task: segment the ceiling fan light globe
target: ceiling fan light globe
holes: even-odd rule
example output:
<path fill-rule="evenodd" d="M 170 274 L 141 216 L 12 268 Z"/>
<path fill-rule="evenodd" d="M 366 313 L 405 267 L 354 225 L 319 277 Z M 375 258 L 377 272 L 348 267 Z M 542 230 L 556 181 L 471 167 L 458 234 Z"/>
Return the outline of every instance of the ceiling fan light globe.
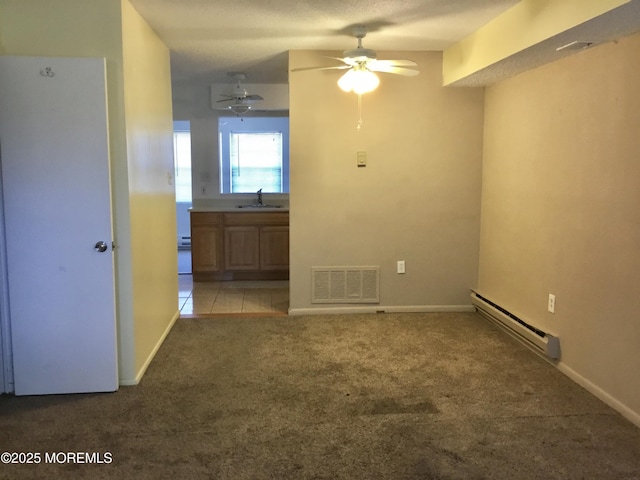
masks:
<path fill-rule="evenodd" d="M 228 108 L 230 110 L 237 115 L 241 115 L 246 113 L 251 110 L 251 106 L 247 105 L 239 104 L 229 105 Z"/>
<path fill-rule="evenodd" d="M 376 89 L 379 85 L 380 81 L 377 75 L 370 71 L 366 70 L 364 71 L 358 72 L 357 79 L 353 89 L 356 94 L 361 94 L 370 92 Z"/>
<path fill-rule="evenodd" d="M 370 92 L 376 89 L 380 82 L 378 76 L 374 73 L 364 68 L 358 69 L 351 69 L 342 76 L 338 81 L 338 85 L 343 91 L 348 92 L 352 91 L 358 95 Z"/>
<path fill-rule="evenodd" d="M 338 83 L 339 88 L 346 92 L 351 92 L 353 89 L 354 80 L 353 77 L 354 71 L 350 68 L 345 74 L 341 76 L 337 83 Z"/>

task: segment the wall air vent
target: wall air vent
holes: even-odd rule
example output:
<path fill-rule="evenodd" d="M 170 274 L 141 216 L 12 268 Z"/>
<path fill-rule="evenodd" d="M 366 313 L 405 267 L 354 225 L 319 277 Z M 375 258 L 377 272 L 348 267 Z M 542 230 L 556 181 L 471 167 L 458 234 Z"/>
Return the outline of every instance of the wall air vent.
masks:
<path fill-rule="evenodd" d="M 338 266 L 334 267 L 312 267 L 312 303 L 379 303 L 379 266 L 351 267 Z"/>

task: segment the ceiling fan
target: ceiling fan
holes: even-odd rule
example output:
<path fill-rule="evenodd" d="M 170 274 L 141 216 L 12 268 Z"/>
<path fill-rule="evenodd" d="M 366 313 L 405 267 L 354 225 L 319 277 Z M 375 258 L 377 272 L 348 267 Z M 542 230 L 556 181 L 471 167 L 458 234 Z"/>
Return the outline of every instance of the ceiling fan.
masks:
<path fill-rule="evenodd" d="M 244 73 L 236 72 L 229 72 L 228 75 L 234 77 L 236 80 L 236 85 L 229 94 L 218 94 L 224 98 L 219 100 L 215 103 L 221 103 L 232 102 L 227 105 L 221 106 L 220 110 L 229 110 L 239 115 L 246 113 L 252 109 L 252 104 L 264 100 L 262 96 L 255 94 L 250 94 L 242 87 L 241 83 L 246 77 Z"/>
<path fill-rule="evenodd" d="M 344 51 L 342 58 L 330 57 L 343 63 L 344 65 L 325 67 L 306 67 L 293 69 L 292 71 L 319 70 L 349 70 L 337 81 L 340 88 L 347 92 L 352 91 L 359 95 L 374 90 L 379 84 L 379 80 L 374 72 L 396 74 L 406 76 L 414 76 L 419 74 L 418 70 L 411 69 L 405 67 L 416 67 L 416 63 L 410 60 L 378 60 L 375 51 L 362 47 L 362 39 L 366 36 L 368 29 L 363 25 L 353 28 L 353 34 L 358 40 L 357 48 Z"/>

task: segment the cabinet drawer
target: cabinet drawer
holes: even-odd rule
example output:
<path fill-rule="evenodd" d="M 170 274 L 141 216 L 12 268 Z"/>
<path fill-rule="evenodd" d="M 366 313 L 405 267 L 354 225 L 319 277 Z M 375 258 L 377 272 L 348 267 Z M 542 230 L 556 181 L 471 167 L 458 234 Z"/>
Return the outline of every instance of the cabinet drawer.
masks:
<path fill-rule="evenodd" d="M 289 212 L 239 212 L 235 213 L 224 213 L 224 221 L 225 225 L 235 226 L 246 225 L 289 225 Z"/>
<path fill-rule="evenodd" d="M 191 225 L 221 225 L 223 220 L 222 214 L 213 212 L 191 212 L 190 221 L 191 219 Z"/>

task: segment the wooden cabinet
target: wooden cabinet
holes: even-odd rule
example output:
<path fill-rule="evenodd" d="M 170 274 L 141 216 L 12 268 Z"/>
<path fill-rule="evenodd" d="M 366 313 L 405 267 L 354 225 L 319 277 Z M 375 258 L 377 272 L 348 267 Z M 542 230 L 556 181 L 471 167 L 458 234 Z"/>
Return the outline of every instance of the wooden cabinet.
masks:
<path fill-rule="evenodd" d="M 259 228 L 255 226 L 228 226 L 224 228 L 225 242 L 225 270 L 260 270 L 259 254 L 260 252 L 259 243 Z"/>
<path fill-rule="evenodd" d="M 222 215 L 218 213 L 200 212 L 191 212 L 191 239 L 192 271 L 194 279 L 197 280 L 204 274 L 209 274 L 223 271 L 223 265 L 222 258 L 223 249 L 222 238 L 223 234 Z"/>
<path fill-rule="evenodd" d="M 289 270 L 289 226 L 264 226 L 260 228 L 260 268 L 263 270 Z"/>
<path fill-rule="evenodd" d="M 233 280 L 288 279 L 289 271 L 289 212 L 191 212 L 192 222 L 192 259 L 193 277 L 195 281 L 216 280 Z"/>

